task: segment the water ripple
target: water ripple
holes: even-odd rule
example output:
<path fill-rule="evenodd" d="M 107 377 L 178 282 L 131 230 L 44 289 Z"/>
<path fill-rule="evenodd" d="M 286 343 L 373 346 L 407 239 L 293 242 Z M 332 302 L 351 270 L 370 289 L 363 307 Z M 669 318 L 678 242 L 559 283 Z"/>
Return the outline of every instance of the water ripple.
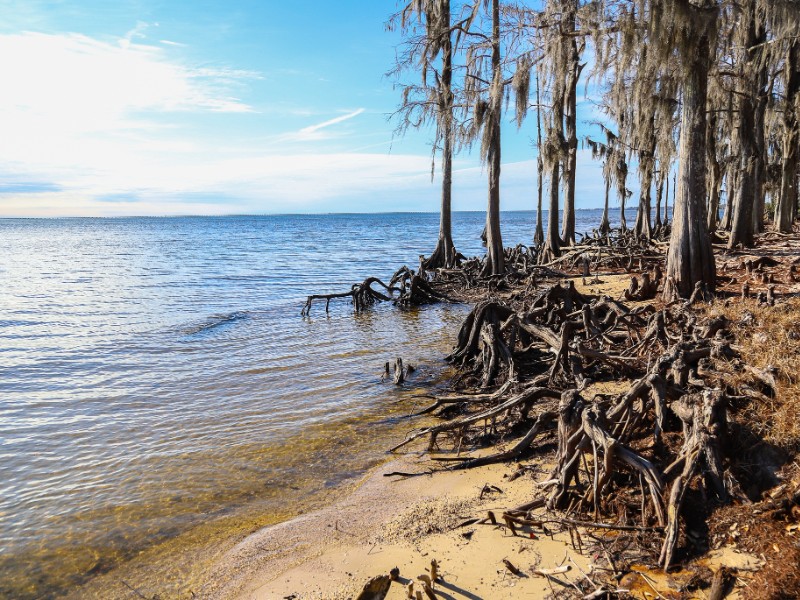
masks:
<path fill-rule="evenodd" d="M 429 251 L 439 229 L 436 215 L 331 215 L 282 217 L 0 220 L 0 597 L 43 597 L 72 585 L 101 564 L 114 564 L 219 512 L 258 501 L 262 511 L 285 506 L 288 483 L 309 495 L 374 462 L 378 449 L 365 446 L 364 428 L 388 427 L 393 405 L 385 400 L 402 392 L 379 383 L 383 363 L 397 357 L 438 370 L 464 308 L 443 306 L 405 313 L 384 305 L 354 317 L 349 302 L 333 302 L 327 315 L 320 307 L 304 320 L 298 315 L 307 294 L 342 291 L 371 274 L 387 278 L 402 264 L 416 265 L 418 255 Z M 455 246 L 467 254 L 483 253 L 479 239 L 485 217 L 477 212 L 454 215 Z M 503 215 L 505 244 L 529 241 L 534 229 L 534 213 Z"/>

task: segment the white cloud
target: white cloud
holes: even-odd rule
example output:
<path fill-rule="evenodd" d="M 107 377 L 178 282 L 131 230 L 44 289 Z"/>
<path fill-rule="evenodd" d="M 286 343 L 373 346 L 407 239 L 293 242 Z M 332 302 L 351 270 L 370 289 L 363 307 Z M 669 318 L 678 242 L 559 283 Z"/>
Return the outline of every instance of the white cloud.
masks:
<path fill-rule="evenodd" d="M 251 72 L 222 68 L 197 68 L 171 59 L 164 48 L 134 43 L 147 25 L 141 22 L 117 44 L 78 34 L 56 35 L 30 32 L 0 36 L 0 80 L 4 85 L 0 97 L 0 129 L 4 138 L 0 148 L 0 160 L 3 170 L 19 178 L 46 182 L 68 191 L 61 194 L 65 203 L 76 202 L 75 196 L 82 189 L 86 194 L 114 192 L 120 182 L 148 180 L 147 165 L 169 164 L 172 154 L 198 152 L 197 143 L 188 137 L 182 138 L 166 117 L 180 113 L 243 113 L 252 111 L 250 107 L 230 94 L 231 85 L 258 76 Z M 6 193 L 0 200 L 0 215 L 7 212 L 10 197 Z"/>
<path fill-rule="evenodd" d="M 37 33 L 0 35 L 0 56 L 6 57 L 0 64 L 0 81 L 4 82 L 0 103 L 0 126 L 6 140 L 24 141 L 26 137 L 41 147 L 45 142 L 64 141 L 64 136 L 96 132 L 109 133 L 140 129 L 147 125 L 141 116 L 149 112 L 190 111 L 242 112 L 251 110 L 249 106 L 229 94 L 229 86 L 222 82 L 244 77 L 244 72 L 230 71 L 213 72 L 197 69 L 169 60 L 162 48 L 128 42 L 119 46 L 77 34 L 53 35 Z M 132 38 L 137 28 L 127 34 Z"/>
<path fill-rule="evenodd" d="M 149 157 L 131 156 L 127 169 L 116 169 L 108 163 L 88 171 L 77 170 L 60 178 L 61 190 L 39 193 L 7 194 L 0 199 L 0 215 L 47 214 L 62 215 L 85 214 L 109 215 L 118 214 L 212 214 L 246 212 L 313 212 L 317 206 L 344 198 L 374 196 L 374 208 L 379 210 L 382 191 L 398 192 L 429 188 L 428 160 L 425 156 L 338 153 L 333 154 L 269 155 L 221 160 L 212 155 L 177 155 L 170 159 L 161 155 Z M 198 197 L 206 199 L 203 203 L 194 202 Z"/>
<path fill-rule="evenodd" d="M 438 210 L 439 183 L 430 181 L 430 155 L 367 153 L 362 139 L 354 136 L 351 127 L 335 127 L 366 112 L 363 107 L 288 133 L 264 137 L 255 126 L 252 142 L 203 128 L 210 113 L 244 113 L 241 123 L 253 124 L 264 115 L 254 115 L 249 105 L 231 96 L 232 90 L 260 76 L 256 73 L 224 67 L 195 67 L 171 58 L 171 44 L 146 45 L 139 41 L 146 25 L 140 23 L 122 40 L 105 41 L 78 34 L 55 35 L 36 33 L 0 35 L 0 56 L 10 57 L 0 62 L 0 133 L 0 216 L 264 213 L 330 210 Z M 454 178 L 456 210 L 480 210 L 486 205 L 486 175 L 473 158 L 460 158 Z M 535 163 L 528 161 L 503 165 L 503 209 L 531 208 L 535 190 Z M 324 153 L 323 146 L 305 142 L 344 138 L 361 141 L 362 151 Z M 299 113 L 308 117 L 319 112 L 309 109 Z M 187 120 L 186 116 L 203 116 L 203 120 Z"/>
<path fill-rule="evenodd" d="M 117 44 L 77 34 L 54 35 L 38 33 L 0 35 L 0 55 L 17 59 L 0 61 L 0 80 L 5 83 L 0 99 L 0 127 L 5 141 L 0 147 L 0 164 L 8 176 L 0 175 L 0 183 L 18 181 L 41 182 L 41 188 L 9 185 L 0 196 L 0 215 L 49 214 L 151 214 L 294 210 L 313 210 L 313 203 L 383 188 L 403 189 L 427 181 L 428 157 L 357 153 L 320 153 L 292 154 L 279 135 L 260 147 L 253 145 L 230 149 L 230 140 L 177 127 L 168 115 L 177 113 L 248 112 L 250 107 L 229 95 L 231 85 L 259 76 L 255 73 L 229 68 L 195 68 L 170 59 L 167 48 L 137 43 L 147 25 L 141 22 Z M 363 114 L 363 107 L 292 133 L 297 141 L 323 137 L 327 129 Z M 203 121 L 190 121 L 201 128 Z"/>
<path fill-rule="evenodd" d="M 320 130 L 353 118 L 363 113 L 366 109 L 360 108 L 356 110 L 346 114 L 323 122 L 318 124 L 306 127 L 300 130 L 300 133 L 305 134 L 310 134 Z"/>

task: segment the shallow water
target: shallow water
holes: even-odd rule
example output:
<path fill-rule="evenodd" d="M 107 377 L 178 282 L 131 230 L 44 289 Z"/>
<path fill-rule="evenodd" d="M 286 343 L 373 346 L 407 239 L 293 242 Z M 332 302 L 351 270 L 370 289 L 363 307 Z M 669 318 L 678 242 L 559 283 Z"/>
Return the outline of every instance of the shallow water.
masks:
<path fill-rule="evenodd" d="M 406 312 L 385 304 L 354 317 L 347 301 L 333 301 L 329 316 L 316 304 L 309 319 L 299 317 L 306 294 L 340 291 L 372 274 L 388 279 L 400 264 L 416 267 L 419 254 L 430 252 L 438 230 L 438 216 L 431 214 L 260 217 L 0 220 L 0 597 L 54 597 L 165 539 L 172 539 L 211 518 L 240 514 L 283 515 L 296 511 L 297 502 L 336 487 L 380 461 L 386 440 L 409 426 L 396 420 L 409 406 L 397 402 L 410 394 L 380 381 L 383 363 L 397 356 L 420 366 L 415 382 L 437 380 L 467 306 L 437 306 Z M 456 213 L 454 220 L 455 245 L 466 254 L 479 254 L 483 213 Z M 535 213 L 503 214 L 504 244 L 529 243 L 533 230 Z M 599 211 L 578 211 L 578 230 L 587 230 L 599 221 Z"/>

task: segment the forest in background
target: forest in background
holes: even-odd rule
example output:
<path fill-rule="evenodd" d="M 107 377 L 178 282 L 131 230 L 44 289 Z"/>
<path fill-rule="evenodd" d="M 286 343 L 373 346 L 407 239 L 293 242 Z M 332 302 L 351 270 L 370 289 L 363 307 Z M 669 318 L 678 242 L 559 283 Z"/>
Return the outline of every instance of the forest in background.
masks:
<path fill-rule="evenodd" d="M 617 194 L 623 231 L 638 240 L 669 239 L 664 298 L 688 297 L 699 283 L 711 295 L 716 285 L 712 242 L 723 243 L 730 249 L 752 247 L 755 235 L 770 227 L 789 233 L 797 216 L 798 130 L 800 71 L 800 2 L 795 0 L 545 0 L 538 2 L 501 2 L 497 0 L 411 0 L 390 18 L 388 27 L 401 29 L 405 40 L 392 71 L 402 96 L 395 118 L 399 132 L 428 126 L 434 131 L 433 153 L 442 175 L 440 232 L 437 245 L 425 263 L 426 268 L 453 267 L 459 258 L 451 236 L 452 163 L 456 153 L 478 146 L 488 175 L 485 276 L 505 273 L 500 215 L 501 123 L 510 116 L 519 127 L 529 118 L 536 119 L 539 214 L 533 240 L 540 263 L 548 263 L 576 242 L 575 195 L 578 143 L 586 143 L 601 163 L 606 192 L 604 215 L 597 231 L 608 234 L 609 195 Z M 579 139 L 577 104 L 580 83 L 590 89 L 604 120 L 594 124 L 603 135 Z M 637 203 L 636 223 L 629 230 L 624 211 L 631 202 Z M 672 172 L 674 202 L 672 223 L 668 223 L 666 206 Z M 625 184 L 634 176 L 640 181 L 640 198 L 632 198 Z M 548 224 L 542 224 L 542 205 L 548 210 Z"/>

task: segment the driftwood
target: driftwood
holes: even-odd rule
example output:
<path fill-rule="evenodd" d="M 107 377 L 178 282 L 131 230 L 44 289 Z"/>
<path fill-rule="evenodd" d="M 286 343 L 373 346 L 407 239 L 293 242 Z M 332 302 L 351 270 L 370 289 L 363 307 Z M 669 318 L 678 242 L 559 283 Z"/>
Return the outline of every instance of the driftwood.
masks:
<path fill-rule="evenodd" d="M 627 301 L 643 301 L 650 300 L 656 297 L 663 276 L 659 265 L 655 264 L 652 276 L 647 272 L 641 273 L 641 284 L 636 276 L 632 277 L 630 287 L 625 291 L 624 296 Z"/>
<path fill-rule="evenodd" d="M 394 374 L 394 385 L 401 385 L 405 380 L 406 376 L 406 372 L 404 368 L 402 358 L 397 357 L 395 361 Z"/>
<path fill-rule="evenodd" d="M 523 575 L 522 571 L 514 565 L 507 559 L 503 559 L 503 563 L 506 569 L 514 575 L 520 577 L 524 576 Z"/>
<path fill-rule="evenodd" d="M 423 587 L 423 591 L 429 600 L 437 600 L 435 595 L 433 591 L 433 583 L 430 577 L 426 574 L 422 574 L 417 577 Z M 419 592 L 417 592 L 417 596 L 419 597 Z"/>

